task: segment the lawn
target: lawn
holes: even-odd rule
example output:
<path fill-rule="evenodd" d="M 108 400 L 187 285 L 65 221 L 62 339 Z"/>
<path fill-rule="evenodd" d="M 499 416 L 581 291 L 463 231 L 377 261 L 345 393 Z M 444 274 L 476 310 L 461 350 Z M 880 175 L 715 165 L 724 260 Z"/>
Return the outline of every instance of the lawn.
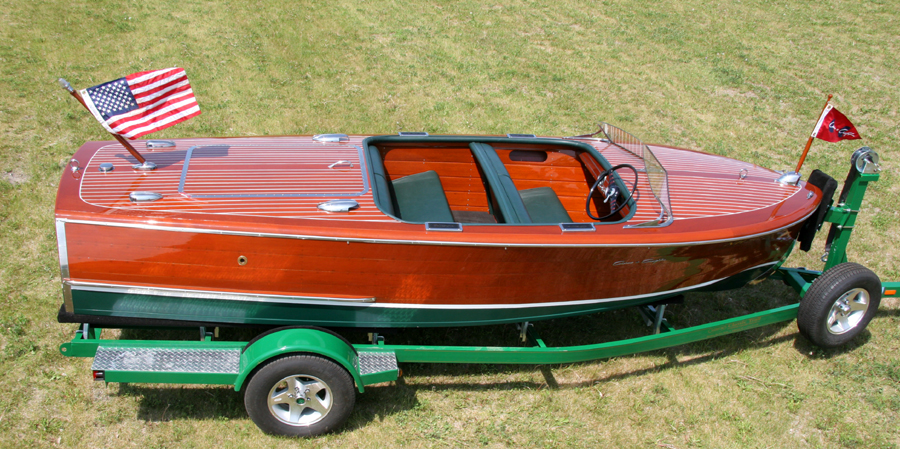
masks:
<path fill-rule="evenodd" d="M 283 134 L 428 132 L 569 135 L 593 131 L 600 119 L 617 125 L 650 142 L 671 144 L 741 159 L 775 169 L 793 169 L 827 95 L 834 94 L 833 104 L 853 121 L 864 138 L 860 141 L 815 142 L 803 172 L 818 168 L 843 181 L 852 151 L 865 144 L 881 154 L 882 180 L 871 185 L 851 242 L 849 259 L 869 267 L 886 280 L 900 280 L 896 242 L 900 241 L 900 186 L 897 182 L 900 133 L 900 3 L 892 1 L 623 1 L 374 2 L 108 1 L 0 0 L 0 429 L 0 447 L 268 447 L 279 444 L 332 447 L 448 446 L 637 447 L 900 447 L 900 305 L 888 299 L 866 332 L 842 350 L 820 350 L 798 335 L 794 322 L 646 354 L 564 366 L 407 365 L 402 381 L 366 388 L 345 430 L 313 440 L 287 441 L 262 435 L 244 413 L 241 395 L 226 387 L 98 384 L 90 381 L 90 359 L 64 358 L 56 349 L 75 329 L 54 320 L 62 299 L 53 214 L 57 184 L 70 157 L 85 140 L 109 140 L 109 136 L 55 81 L 62 76 L 81 89 L 138 71 L 177 66 L 186 68 L 204 114 L 151 136 L 157 138 Z M 790 303 L 797 297 L 784 285 L 768 282 L 741 291 L 691 295 L 666 316 L 678 327 Z M 636 312 L 629 310 L 538 325 L 552 344 L 646 333 Z M 412 333 L 416 341 L 514 344 L 515 328 L 505 326 Z M 822 243 L 817 241 L 812 252 L 794 254 L 787 265 L 821 268 Z"/>

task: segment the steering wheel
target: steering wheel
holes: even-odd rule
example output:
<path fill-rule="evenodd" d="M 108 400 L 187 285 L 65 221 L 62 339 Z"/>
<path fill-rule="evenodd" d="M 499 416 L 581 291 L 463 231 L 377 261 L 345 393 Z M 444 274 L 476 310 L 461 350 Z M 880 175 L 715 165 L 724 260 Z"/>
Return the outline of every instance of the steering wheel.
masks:
<path fill-rule="evenodd" d="M 586 206 L 586 212 L 589 217 L 595 220 L 600 221 L 610 217 L 618 213 L 628 202 L 634 195 L 637 189 L 638 179 L 638 171 L 632 165 L 626 164 L 620 164 L 604 171 L 600 175 L 592 186 L 587 197 Z M 608 214 L 599 218 L 592 215 L 591 210 L 591 200 L 597 187 L 612 174 L 622 168 L 627 168 L 633 171 L 635 178 L 633 185 L 628 197 L 623 201 Z M 619 193 L 614 184 L 607 187 L 600 187 L 605 195 L 604 203 L 608 203 L 611 199 L 615 200 Z"/>

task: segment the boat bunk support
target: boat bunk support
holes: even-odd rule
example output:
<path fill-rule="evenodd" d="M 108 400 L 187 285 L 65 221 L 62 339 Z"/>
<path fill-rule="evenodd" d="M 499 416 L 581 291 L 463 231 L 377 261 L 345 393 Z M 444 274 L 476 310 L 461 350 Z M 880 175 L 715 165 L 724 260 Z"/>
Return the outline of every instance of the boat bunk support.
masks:
<path fill-rule="evenodd" d="M 399 363 L 484 363 L 507 364 L 549 364 L 572 363 L 609 358 L 661 349 L 725 335 L 780 322 L 794 320 L 797 315 L 797 303 L 787 306 L 706 324 L 635 338 L 597 344 L 557 347 L 548 346 L 537 334 L 531 326 L 526 327 L 526 333 L 535 346 L 527 347 L 401 345 L 382 344 L 381 349 L 394 352 Z"/>

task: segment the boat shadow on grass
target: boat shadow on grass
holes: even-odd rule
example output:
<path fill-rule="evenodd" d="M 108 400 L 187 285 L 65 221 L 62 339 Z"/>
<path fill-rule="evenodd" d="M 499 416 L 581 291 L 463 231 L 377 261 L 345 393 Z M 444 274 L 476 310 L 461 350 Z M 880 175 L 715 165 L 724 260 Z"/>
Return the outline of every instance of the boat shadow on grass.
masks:
<path fill-rule="evenodd" d="M 118 383 L 118 391 L 110 395 L 139 398 L 139 406 L 137 414 L 137 418 L 148 423 L 156 423 L 183 420 L 203 420 L 242 419 L 247 417 L 243 402 L 243 395 L 239 392 L 235 392 L 232 386 L 188 385 L 163 385 Z"/>
<path fill-rule="evenodd" d="M 396 382 L 369 386 L 364 394 L 358 395 L 355 409 L 343 432 L 362 427 L 373 421 L 419 406 L 418 391 L 478 391 L 560 389 L 582 388 L 617 380 L 638 377 L 657 372 L 701 364 L 735 355 L 745 351 L 781 344 L 793 340 L 794 349 L 808 358 L 829 358 L 853 351 L 871 339 L 871 333 L 866 329 L 848 345 L 835 349 L 819 348 L 797 333 L 795 321 L 787 321 L 746 331 L 645 353 L 622 356 L 617 359 L 642 357 L 646 355 L 666 358 L 665 362 L 642 363 L 642 367 L 625 372 L 595 375 L 588 379 L 558 382 L 553 373 L 561 367 L 584 367 L 605 363 L 604 359 L 563 365 L 408 363 L 400 364 L 405 376 Z M 121 384 L 117 395 L 140 397 L 139 418 L 151 422 L 185 419 L 246 419 L 242 394 L 229 387 L 187 386 L 163 386 L 135 384 Z M 684 303 L 668 306 L 665 317 L 676 328 L 683 328 L 792 304 L 798 299 L 791 289 L 775 282 L 767 282 L 736 291 L 689 294 Z M 648 335 L 650 331 L 637 311 L 626 309 L 617 311 L 535 323 L 537 331 L 549 346 L 566 346 L 599 343 Z M 466 328 L 414 329 L 396 329 L 383 332 L 387 344 L 402 344 L 456 346 L 521 346 L 516 325 L 509 324 Z M 197 330 L 124 330 L 121 338 L 173 338 L 177 335 L 196 337 Z M 222 339 L 249 339 L 258 329 L 222 329 Z M 472 382 L 470 376 L 536 378 L 528 373 L 541 373 L 543 380 L 523 380 Z M 367 333 L 359 329 L 342 332 L 352 343 L 366 343 Z M 900 317 L 900 309 L 881 309 L 877 317 Z M 446 381 L 445 377 L 459 377 L 460 381 Z"/>

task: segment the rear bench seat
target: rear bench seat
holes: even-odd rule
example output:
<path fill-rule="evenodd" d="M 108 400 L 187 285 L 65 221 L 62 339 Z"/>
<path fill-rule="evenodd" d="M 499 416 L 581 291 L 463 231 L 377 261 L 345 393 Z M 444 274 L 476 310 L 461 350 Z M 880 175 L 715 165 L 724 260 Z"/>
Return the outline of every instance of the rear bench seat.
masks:
<path fill-rule="evenodd" d="M 406 221 L 419 222 L 454 222 L 452 214 L 438 174 L 433 170 L 411 175 L 391 181 L 387 178 L 379 150 L 374 146 L 369 146 L 371 166 L 374 176 L 374 191 L 376 203 L 384 212 Z M 394 198 L 390 195 L 393 188 Z"/>
<path fill-rule="evenodd" d="M 392 183 L 396 200 L 396 205 L 395 215 L 405 221 L 418 222 L 453 222 L 454 220 L 438 174 L 432 170 L 431 170 L 393 180 Z"/>

